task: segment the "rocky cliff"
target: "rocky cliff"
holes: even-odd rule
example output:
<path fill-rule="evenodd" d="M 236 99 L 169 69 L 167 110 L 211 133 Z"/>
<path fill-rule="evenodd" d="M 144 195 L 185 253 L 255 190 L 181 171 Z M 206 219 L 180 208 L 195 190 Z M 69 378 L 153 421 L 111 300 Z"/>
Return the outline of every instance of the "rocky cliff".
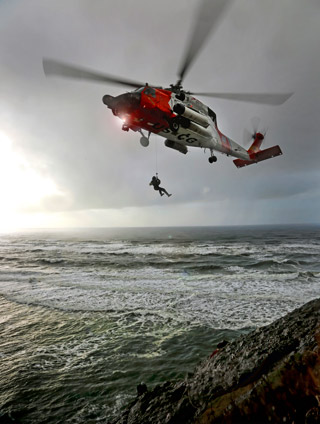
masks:
<path fill-rule="evenodd" d="M 234 423 L 250 422 L 255 423 L 320 423 L 320 397 L 320 299 L 310 302 L 268 326 L 263 327 L 220 348 L 197 368 L 193 375 L 178 383 L 168 382 L 149 391 L 145 391 L 140 386 L 139 395 L 113 424 L 135 424 Z"/>

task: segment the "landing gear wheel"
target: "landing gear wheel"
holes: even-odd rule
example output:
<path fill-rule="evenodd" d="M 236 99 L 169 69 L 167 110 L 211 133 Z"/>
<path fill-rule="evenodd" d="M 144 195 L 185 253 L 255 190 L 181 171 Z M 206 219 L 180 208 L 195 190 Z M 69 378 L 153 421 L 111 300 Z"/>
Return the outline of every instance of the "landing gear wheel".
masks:
<path fill-rule="evenodd" d="M 212 157 L 208 157 L 210 158 L 208 159 L 210 163 L 218 162 L 217 161 L 217 157 L 215 156 L 210 156 Z"/>
<path fill-rule="evenodd" d="M 147 147 L 149 144 L 149 140 L 148 138 L 143 136 L 143 137 L 140 138 L 140 143 L 143 147 Z"/>

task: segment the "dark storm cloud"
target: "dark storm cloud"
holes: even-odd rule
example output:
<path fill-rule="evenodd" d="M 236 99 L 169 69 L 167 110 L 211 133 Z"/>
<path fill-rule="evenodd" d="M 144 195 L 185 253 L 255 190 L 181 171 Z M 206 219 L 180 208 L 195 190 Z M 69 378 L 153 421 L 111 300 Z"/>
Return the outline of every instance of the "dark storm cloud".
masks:
<path fill-rule="evenodd" d="M 264 2 L 238 1 L 233 4 L 189 70 L 184 83 L 186 89 L 202 91 L 227 91 L 296 92 L 286 104 L 278 107 L 258 106 L 221 100 L 201 99 L 218 113 L 218 123 L 222 131 L 242 144 L 243 127 L 250 127 L 250 118 L 259 115 L 262 128 L 268 128 L 266 147 L 279 143 L 284 153 L 282 157 L 240 170 L 235 168 L 230 158 L 218 156 L 218 164 L 210 165 L 202 151 L 191 148 L 186 156 L 165 148 L 162 139 L 154 136 L 148 149 L 140 147 L 138 133 L 122 133 L 120 123 L 101 102 L 103 94 L 117 95 L 126 90 L 121 87 L 77 82 L 60 79 L 45 79 L 42 69 L 42 57 L 50 57 L 120 76 L 165 85 L 175 81 L 198 1 L 157 2 L 124 0 L 119 3 L 83 0 L 66 2 L 63 6 L 49 1 L 32 0 L 23 2 L 0 3 L 0 67 L 1 81 L 0 118 L 1 129 L 13 138 L 16 149 L 26 156 L 32 165 L 52 177 L 63 194 L 44 199 L 41 206 L 46 211 L 75 210 L 153 206 L 163 200 L 147 186 L 151 177 L 158 170 L 164 185 L 174 193 L 171 204 L 179 205 L 195 202 L 204 215 L 209 202 L 233 201 L 233 208 L 241 214 L 241 200 L 267 199 L 273 204 L 289 197 L 291 209 L 304 193 L 311 199 L 318 197 L 319 164 L 319 83 L 320 59 L 318 53 L 320 9 L 317 2 L 293 0 Z"/>

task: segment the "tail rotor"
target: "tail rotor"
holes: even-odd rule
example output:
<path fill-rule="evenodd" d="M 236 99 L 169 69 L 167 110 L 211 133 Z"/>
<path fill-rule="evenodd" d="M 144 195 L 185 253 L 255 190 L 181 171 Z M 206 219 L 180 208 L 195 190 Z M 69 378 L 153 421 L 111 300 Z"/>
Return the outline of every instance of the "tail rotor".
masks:
<path fill-rule="evenodd" d="M 259 130 L 259 127 L 261 119 L 258 117 L 252 117 L 251 120 L 251 125 L 252 129 L 250 132 L 246 127 L 243 131 L 243 139 L 244 145 L 245 147 L 249 146 L 257 140 L 258 140 L 262 141 L 265 137 L 267 132 L 267 129 Z"/>
<path fill-rule="evenodd" d="M 260 117 L 259 117 L 256 116 L 251 118 L 251 125 L 254 133 L 255 135 L 258 131 L 260 124 L 261 120 Z"/>
<path fill-rule="evenodd" d="M 283 154 L 278 144 L 266 149 L 261 149 L 262 143 L 266 135 L 267 129 L 262 130 L 258 130 L 260 122 L 260 118 L 255 117 L 251 119 L 251 123 L 253 128 L 253 132 L 245 128 L 243 133 L 244 139 L 244 144 L 245 146 L 251 143 L 251 144 L 247 151 L 250 159 L 235 159 L 234 162 L 237 168 L 240 168 L 263 161 Z"/>

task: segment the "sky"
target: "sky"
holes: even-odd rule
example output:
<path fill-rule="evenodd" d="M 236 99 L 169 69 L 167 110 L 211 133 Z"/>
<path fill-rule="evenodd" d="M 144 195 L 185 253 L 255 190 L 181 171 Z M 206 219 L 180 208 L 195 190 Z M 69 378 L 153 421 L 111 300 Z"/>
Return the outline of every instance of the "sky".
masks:
<path fill-rule="evenodd" d="M 126 87 L 65 79 L 44 77 L 41 59 L 50 58 L 122 77 L 164 86 L 175 82 L 201 0 L 152 1 L 148 0 L 69 0 L 63 3 L 46 0 L 0 0 L 0 231 L 24 228 L 207 225 L 301 224 L 320 222 L 320 125 L 320 54 L 320 5 L 318 0 L 254 0 L 235 0 L 209 36 L 184 79 L 184 88 L 193 91 L 295 93 L 282 106 L 267 106 L 203 97 L 198 98 L 216 112 L 220 130 L 243 145 L 243 130 L 252 130 L 252 119 L 260 118 L 260 130 L 267 130 L 264 148 L 279 144 L 283 152 L 282 156 L 241 169 L 235 167 L 231 158 L 218 154 L 218 163 L 208 164 L 209 153 L 192 147 L 186 156 L 165 147 L 162 137 L 152 135 L 149 147 L 145 148 L 140 145 L 138 133 L 121 131 L 122 122 L 100 101 L 104 94 L 117 95 L 127 91 Z M 148 185 L 156 170 L 166 190 L 174 194 L 169 198 L 161 196 Z"/>

